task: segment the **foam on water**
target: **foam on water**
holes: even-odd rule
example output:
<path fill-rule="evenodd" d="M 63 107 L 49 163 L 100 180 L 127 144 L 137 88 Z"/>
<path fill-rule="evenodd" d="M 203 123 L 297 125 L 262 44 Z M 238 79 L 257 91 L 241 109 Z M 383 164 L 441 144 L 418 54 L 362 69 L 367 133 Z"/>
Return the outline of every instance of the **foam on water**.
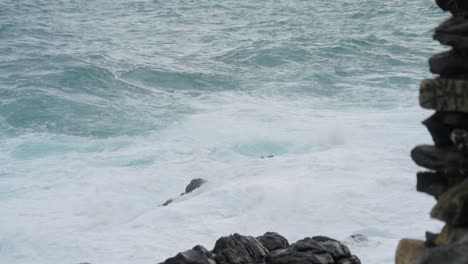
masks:
<path fill-rule="evenodd" d="M 353 252 L 370 264 L 392 263 L 397 240 L 403 236 L 421 238 L 426 230 L 437 230 L 441 225 L 427 218 L 433 200 L 414 191 L 416 167 L 407 155 L 413 145 L 431 142 L 419 121 L 430 114 L 417 108 L 417 86 L 420 79 L 428 75 L 426 59 L 439 48 L 431 40 L 431 30 L 443 17 L 433 3 L 426 1 L 341 0 L 328 2 L 304 1 L 155 1 L 91 1 L 7 0 L 0 3 L 0 233 L 0 262 L 11 263 L 154 263 L 197 244 L 212 246 L 217 238 L 235 232 L 253 235 L 275 230 L 293 241 L 306 236 L 326 235 L 343 240 L 355 233 L 365 234 L 370 240 L 362 243 L 348 242 Z M 178 195 L 192 178 L 206 178 L 207 185 L 165 207 L 158 207 L 167 199 Z"/>

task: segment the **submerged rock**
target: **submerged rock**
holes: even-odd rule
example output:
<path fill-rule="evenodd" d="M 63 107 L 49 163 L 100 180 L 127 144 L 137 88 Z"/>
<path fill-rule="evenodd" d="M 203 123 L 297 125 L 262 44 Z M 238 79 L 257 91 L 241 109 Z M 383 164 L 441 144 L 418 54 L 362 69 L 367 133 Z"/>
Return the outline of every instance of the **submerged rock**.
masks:
<path fill-rule="evenodd" d="M 257 240 L 266 248 L 270 251 L 274 251 L 274 250 L 287 248 L 289 245 L 289 243 L 286 238 L 285 238 L 277 233 L 273 232 L 268 232 L 263 235 L 258 237 L 257 236 Z"/>
<path fill-rule="evenodd" d="M 206 180 L 199 178 L 195 178 L 197 179 L 192 179 L 190 183 L 186 186 L 185 190 L 185 194 L 187 194 L 200 187 L 205 183 L 206 183 Z"/>
<path fill-rule="evenodd" d="M 266 257 L 269 252 L 256 238 L 249 236 L 244 236 L 237 234 L 229 236 L 220 238 L 216 242 L 213 252 L 215 255 L 215 259 L 217 264 L 234 264 L 257 263 L 262 263 L 264 258 Z"/>

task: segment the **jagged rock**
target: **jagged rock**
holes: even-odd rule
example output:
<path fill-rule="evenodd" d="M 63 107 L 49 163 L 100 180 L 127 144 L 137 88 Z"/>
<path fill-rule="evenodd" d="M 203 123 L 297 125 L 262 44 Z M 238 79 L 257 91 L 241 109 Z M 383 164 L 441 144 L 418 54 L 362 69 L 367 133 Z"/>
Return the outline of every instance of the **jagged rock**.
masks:
<path fill-rule="evenodd" d="M 468 235 L 468 228 L 464 227 L 456 227 L 448 225 L 445 225 L 441 232 L 437 237 L 434 242 L 435 245 L 438 246 L 444 245 L 452 243 L 459 242 L 465 237 Z"/>
<path fill-rule="evenodd" d="M 396 253 L 395 262 L 397 264 L 414 264 L 415 261 L 425 252 L 427 248 L 425 245 L 424 241 L 411 239 L 402 239 L 399 243 Z"/>
<path fill-rule="evenodd" d="M 175 199 L 171 198 L 167 200 L 162 204 L 160 205 L 162 206 L 166 206 L 173 202 Z"/>
<path fill-rule="evenodd" d="M 426 79 L 421 82 L 420 87 L 419 102 L 422 108 L 437 110 L 435 111 L 460 112 L 468 112 L 468 81 L 464 80 L 458 80 L 437 78 L 435 79 Z"/>
<path fill-rule="evenodd" d="M 452 138 L 452 134 L 453 130 L 457 129 L 461 129 L 468 130 L 468 114 L 464 113 L 450 112 L 437 112 L 422 122 L 426 126 L 430 133 L 433 139 L 436 146 L 450 146 L 454 145 Z"/>
<path fill-rule="evenodd" d="M 286 238 L 285 238 L 277 233 L 273 232 L 268 232 L 263 235 L 258 237 L 257 236 L 257 240 L 266 248 L 270 251 L 274 251 L 274 250 L 287 248 L 289 245 L 289 243 Z"/>
<path fill-rule="evenodd" d="M 305 238 L 296 242 L 286 249 L 273 251 L 266 259 L 266 263 L 277 264 L 311 263 L 312 264 L 345 263 L 358 263 L 359 259 L 352 257 L 349 249 L 338 241 L 324 236 L 317 236 L 310 238 Z M 348 259 L 348 262 L 344 261 Z"/>
<path fill-rule="evenodd" d="M 190 183 L 186 186 L 185 190 L 185 194 L 189 193 L 198 188 L 202 186 L 206 181 L 206 180 L 199 178 L 195 178 L 197 179 L 192 179 Z"/>
<path fill-rule="evenodd" d="M 368 240 L 369 239 L 365 236 L 361 234 L 354 234 L 349 237 L 349 239 L 355 242 L 361 243 L 362 242 L 367 242 Z"/>
<path fill-rule="evenodd" d="M 426 247 L 432 247 L 437 245 L 436 242 L 436 241 L 440 234 L 438 234 L 430 232 L 427 231 L 425 234 L 426 239 L 425 244 Z"/>
<path fill-rule="evenodd" d="M 440 26 L 435 29 L 435 33 L 433 37 L 434 39 L 439 41 L 442 44 L 451 46 L 458 50 L 462 50 L 468 48 L 468 19 L 462 16 L 457 16 L 449 19 L 443 22 Z"/>
<path fill-rule="evenodd" d="M 426 250 L 419 260 L 415 263 L 418 264 L 464 264 L 468 263 L 468 242 L 459 243 L 451 244 L 433 248 Z"/>
<path fill-rule="evenodd" d="M 458 74 L 468 73 L 468 64 L 467 62 L 468 58 L 461 55 L 454 50 L 449 51 L 438 54 L 432 56 L 429 60 L 430 72 L 441 75 L 441 77 L 448 77 L 455 76 Z"/>
<path fill-rule="evenodd" d="M 467 152 L 468 154 L 468 131 L 467 131 L 464 129 L 453 129 L 450 134 L 450 138 L 452 142 L 457 148 L 460 151 L 466 154 Z"/>
<path fill-rule="evenodd" d="M 443 194 L 439 199 L 437 203 L 430 213 L 432 217 L 443 221 L 450 225 L 455 226 L 459 226 L 468 225 L 468 181 L 466 180 L 460 184 L 455 186 Z"/>
<path fill-rule="evenodd" d="M 450 187 L 448 180 L 444 177 L 443 173 L 435 172 L 417 172 L 417 191 L 426 193 L 433 196 L 437 199 L 441 195 L 447 191 Z"/>
<path fill-rule="evenodd" d="M 161 263 L 159 264 L 216 264 L 213 259 L 213 257 L 212 253 L 205 249 L 203 246 L 198 245 L 193 248 L 193 249 L 183 252 L 179 253 L 174 257 L 168 259 Z"/>
<path fill-rule="evenodd" d="M 244 236 L 237 234 L 229 236 L 220 238 L 216 242 L 213 252 L 215 255 L 215 260 L 217 264 L 235 264 L 258 263 L 262 263 L 264 259 L 269 252 L 256 238 L 249 236 Z"/>
<path fill-rule="evenodd" d="M 465 0 L 435 0 L 438 5 L 442 10 L 451 12 L 454 15 L 466 15 L 468 12 L 468 2 Z"/>
<path fill-rule="evenodd" d="M 468 159 L 465 159 L 464 155 L 460 152 L 454 147 L 436 148 L 438 147 L 427 145 L 421 145 L 414 148 L 411 152 L 411 156 L 414 162 L 420 166 L 430 169 L 435 170 L 447 172 L 458 172 L 462 173 L 468 169 Z"/>

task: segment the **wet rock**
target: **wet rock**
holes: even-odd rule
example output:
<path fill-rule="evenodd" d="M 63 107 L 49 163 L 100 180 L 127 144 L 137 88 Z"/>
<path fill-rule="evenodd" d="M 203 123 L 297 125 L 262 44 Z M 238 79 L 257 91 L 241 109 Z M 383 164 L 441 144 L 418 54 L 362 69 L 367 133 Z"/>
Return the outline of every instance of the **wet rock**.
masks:
<path fill-rule="evenodd" d="M 417 259 L 427 250 L 427 248 L 424 241 L 411 239 L 402 239 L 399 243 L 396 253 L 395 262 L 397 264 L 414 264 Z"/>
<path fill-rule="evenodd" d="M 183 252 L 179 253 L 174 257 L 168 259 L 161 263 L 159 264 L 216 264 L 213 259 L 213 257 L 212 253 L 205 249 L 203 246 L 198 245 L 193 248 L 193 249 Z"/>
<path fill-rule="evenodd" d="M 434 55 L 429 60 L 430 71 L 433 73 L 438 74 L 445 78 L 459 74 L 468 73 L 468 67 L 467 58 L 458 53 L 454 50 L 449 51 Z"/>
<path fill-rule="evenodd" d="M 455 186 L 443 194 L 439 199 L 437 203 L 430 213 L 432 217 L 443 221 L 450 225 L 455 226 L 459 226 L 468 225 L 468 181 L 466 180 L 460 184 Z"/>
<path fill-rule="evenodd" d="M 465 237 L 468 235 L 468 228 L 464 227 L 456 227 L 448 225 L 445 225 L 440 234 L 438 234 L 438 235 L 434 241 L 435 246 L 439 246 L 457 242 L 459 242 Z"/>
<path fill-rule="evenodd" d="M 285 249 L 273 251 L 266 259 L 266 263 L 279 264 L 307 263 L 318 264 L 323 264 L 334 263 L 340 261 L 345 261 L 347 258 L 350 261 L 355 261 L 347 247 L 338 241 L 324 236 L 317 236 L 310 238 L 305 238 L 296 242 L 289 247 Z M 360 263 L 358 262 L 350 262 L 353 263 Z"/>
<path fill-rule="evenodd" d="M 434 79 L 426 79 L 421 82 L 420 87 L 419 102 L 421 107 L 438 111 L 455 112 L 468 112 L 468 81 L 464 80 L 445 79 L 438 78 Z"/>
<path fill-rule="evenodd" d="M 419 260 L 415 263 L 418 264 L 464 264 L 468 263 L 468 242 L 459 243 L 451 244 L 433 248 L 426 250 Z"/>
<path fill-rule="evenodd" d="M 427 145 L 421 145 L 414 148 L 411 152 L 411 156 L 414 162 L 420 166 L 430 169 L 435 170 L 447 172 L 458 172 L 462 173 L 468 169 L 468 159 L 465 159 L 463 154 L 454 147 L 436 148 L 438 147 Z"/>
<path fill-rule="evenodd" d="M 450 112 L 437 112 L 422 122 L 426 126 L 430 133 L 436 146 L 441 147 L 454 145 L 453 141 L 452 136 L 453 131 L 459 129 L 468 130 L 468 114 L 464 113 Z"/>
<path fill-rule="evenodd" d="M 206 182 L 206 180 L 199 178 L 195 178 L 197 179 L 192 179 L 190 183 L 186 186 L 185 190 L 185 194 L 187 194 L 200 187 Z"/>
<path fill-rule="evenodd" d="M 286 249 L 278 250 L 271 253 L 266 259 L 266 264 L 332 264 L 334 263 L 333 259 L 330 254 L 310 251 L 298 251 Z"/>
<path fill-rule="evenodd" d="M 464 17 L 461 16 L 457 17 L 453 17 L 443 22 L 440 26 L 436 28 L 433 38 L 438 41 L 442 44 L 451 46 L 458 50 L 462 50 L 468 48 L 468 19 Z"/>
<path fill-rule="evenodd" d="M 451 187 L 446 177 L 442 173 L 434 172 L 417 172 L 417 191 L 426 193 L 433 196 L 437 199 Z"/>
<path fill-rule="evenodd" d="M 464 129 L 453 129 L 450 134 L 450 138 L 452 142 L 457 148 L 457 149 L 465 154 L 467 154 L 468 152 L 468 131 Z"/>
<path fill-rule="evenodd" d="M 160 205 L 162 206 L 166 206 L 173 202 L 175 199 L 171 199 L 173 198 L 169 199 L 162 204 Z"/>
<path fill-rule="evenodd" d="M 468 14 L 468 2 L 465 0 L 435 0 L 438 5 L 442 10 L 451 12 L 454 15 L 464 15 Z"/>
<path fill-rule="evenodd" d="M 437 245 L 436 242 L 436 241 L 440 234 L 438 234 L 430 232 L 427 231 L 425 234 L 426 239 L 425 244 L 426 247 L 432 247 Z"/>
<path fill-rule="evenodd" d="M 365 242 L 369 241 L 367 240 L 369 239 L 365 236 L 361 234 L 356 234 L 352 235 L 348 238 L 354 242 L 360 243 Z"/>
<path fill-rule="evenodd" d="M 277 233 L 273 232 L 268 232 L 263 235 L 256 238 L 264 247 L 270 251 L 274 251 L 274 250 L 287 248 L 289 245 L 289 243 L 286 238 L 285 238 Z"/>
<path fill-rule="evenodd" d="M 356 256 L 354 255 L 349 258 L 344 259 L 340 260 L 337 262 L 335 263 L 338 264 L 361 264 L 361 262 L 359 258 Z"/>
<path fill-rule="evenodd" d="M 237 234 L 229 236 L 220 238 L 216 242 L 213 252 L 215 255 L 215 260 L 217 264 L 235 264 L 258 263 L 262 263 L 264 259 L 269 252 L 256 238 L 249 236 L 244 236 Z"/>

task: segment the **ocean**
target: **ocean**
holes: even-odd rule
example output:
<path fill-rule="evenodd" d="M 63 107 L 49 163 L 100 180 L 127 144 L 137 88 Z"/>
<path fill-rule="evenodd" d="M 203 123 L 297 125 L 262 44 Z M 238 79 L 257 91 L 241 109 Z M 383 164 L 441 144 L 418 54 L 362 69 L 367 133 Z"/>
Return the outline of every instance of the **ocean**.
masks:
<path fill-rule="evenodd" d="M 417 98 L 419 80 L 430 76 L 427 63 L 428 56 L 445 49 L 432 40 L 433 28 L 446 17 L 433 2 L 425 0 L 246 1 L 174 0 L 94 0 L 0 0 L 0 263 L 43 264 L 88 262 L 95 264 L 133 264 L 156 263 L 199 244 L 211 249 L 218 237 L 235 233 L 258 236 L 268 231 L 278 232 L 292 242 L 307 236 L 324 235 L 344 241 L 365 264 L 391 264 L 399 238 L 405 237 L 423 238 L 426 230 L 438 231 L 442 224 L 428 218 L 434 198 L 415 192 L 416 167 L 408 155 L 414 145 L 432 142 L 421 121 L 432 113 L 419 108 Z M 205 178 L 207 184 L 165 207 L 158 206 L 169 198 L 178 197 L 192 178 Z M 348 239 L 352 234 L 362 234 L 368 239 L 359 243 Z"/>

